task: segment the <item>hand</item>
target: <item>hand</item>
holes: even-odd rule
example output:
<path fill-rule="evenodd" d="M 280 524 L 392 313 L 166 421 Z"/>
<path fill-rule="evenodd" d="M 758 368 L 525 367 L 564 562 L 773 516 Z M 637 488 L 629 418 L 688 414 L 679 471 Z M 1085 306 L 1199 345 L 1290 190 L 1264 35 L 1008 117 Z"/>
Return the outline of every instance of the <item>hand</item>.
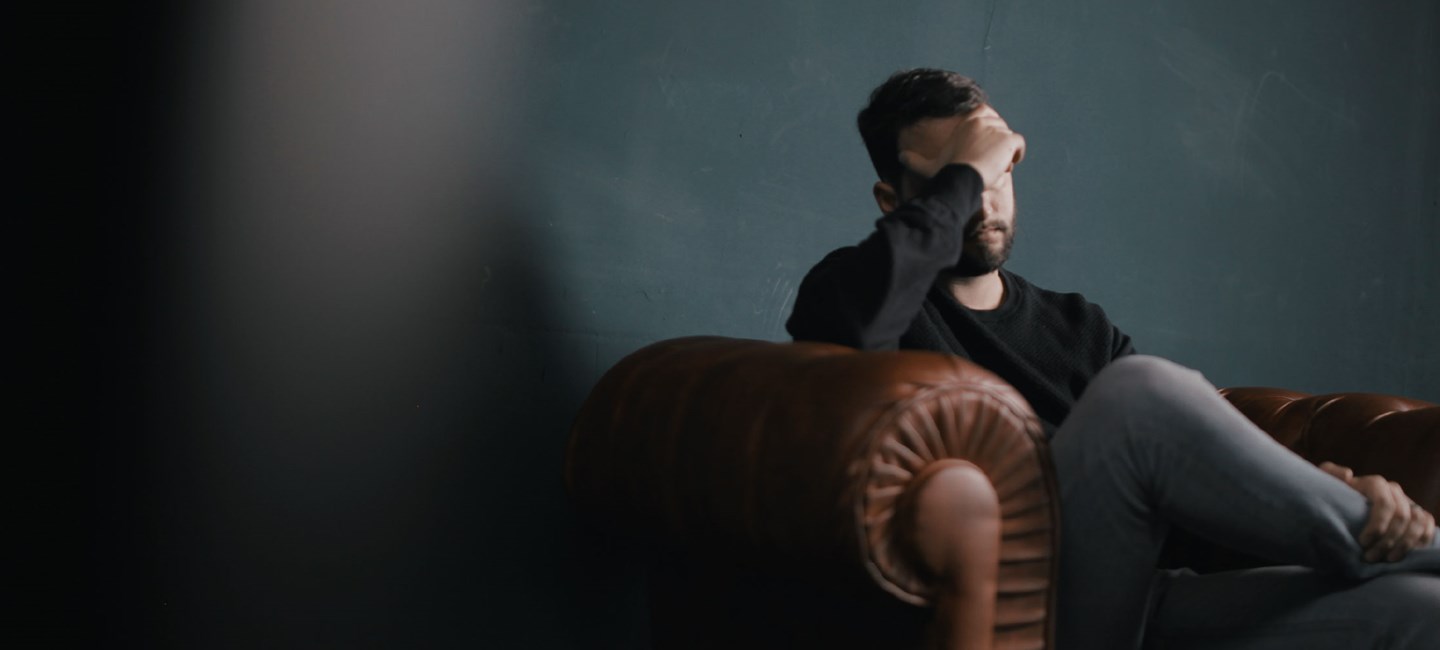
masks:
<path fill-rule="evenodd" d="M 1407 497 L 1400 486 L 1377 475 L 1355 476 L 1351 469 L 1329 462 L 1322 462 L 1319 468 L 1341 480 L 1362 494 L 1371 504 L 1370 518 L 1358 538 L 1367 562 L 1394 562 L 1403 558 L 1410 550 L 1431 544 L 1436 532 L 1434 517 Z"/>
<path fill-rule="evenodd" d="M 923 121 L 902 132 L 898 142 L 900 151 L 899 162 L 910 171 L 927 179 L 932 177 L 948 164 L 968 164 L 979 173 L 987 187 L 994 187 L 1025 155 L 1025 141 L 1023 136 L 1009 129 L 1007 124 L 994 109 L 986 104 L 958 121 L 941 119 Z M 944 144 L 932 153 L 920 150 L 936 140 Z"/>

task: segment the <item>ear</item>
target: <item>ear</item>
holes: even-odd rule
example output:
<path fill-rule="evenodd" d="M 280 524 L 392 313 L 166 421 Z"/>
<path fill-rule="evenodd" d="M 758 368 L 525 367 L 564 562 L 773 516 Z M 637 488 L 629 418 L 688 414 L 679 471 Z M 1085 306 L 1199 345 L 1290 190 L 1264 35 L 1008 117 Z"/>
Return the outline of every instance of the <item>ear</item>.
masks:
<path fill-rule="evenodd" d="M 888 214 L 898 208 L 900 203 L 898 194 L 895 188 L 887 182 L 883 181 L 877 181 L 874 185 L 872 191 L 874 197 L 877 204 L 883 214 Z"/>

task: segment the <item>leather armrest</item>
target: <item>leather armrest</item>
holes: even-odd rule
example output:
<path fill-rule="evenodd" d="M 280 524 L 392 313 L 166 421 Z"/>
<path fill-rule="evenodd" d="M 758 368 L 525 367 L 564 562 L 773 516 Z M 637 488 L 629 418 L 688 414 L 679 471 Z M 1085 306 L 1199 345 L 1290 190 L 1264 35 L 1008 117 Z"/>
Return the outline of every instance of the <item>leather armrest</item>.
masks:
<path fill-rule="evenodd" d="M 904 539 L 912 526 L 904 521 L 907 496 L 923 469 L 941 459 L 961 458 L 982 469 L 993 485 L 1002 517 L 999 579 L 1002 604 L 997 624 L 1048 625 L 1046 620 L 1024 620 L 1027 611 L 1042 619 L 1051 611 L 1058 532 L 1058 507 L 1053 472 L 1039 423 L 1019 393 L 996 376 L 962 359 L 924 352 L 860 352 L 840 346 L 812 343 L 783 344 L 712 337 L 694 337 L 654 343 L 622 360 L 600 380 L 581 409 L 573 427 L 566 460 L 566 488 L 582 514 L 633 539 L 756 554 L 785 562 L 822 564 L 825 572 L 872 580 L 902 601 L 931 605 L 936 582 Z M 1004 598 L 1026 606 L 1005 608 Z"/>
<path fill-rule="evenodd" d="M 1302 393 L 1271 388 L 1233 388 L 1221 391 L 1239 410 L 1283 444 L 1314 463 L 1328 461 L 1349 467 L 1359 474 L 1378 474 L 1399 483 L 1411 498 L 1431 512 L 1440 512 L 1440 405 L 1407 398 L 1365 393 L 1349 393 L 1310 396 Z"/>

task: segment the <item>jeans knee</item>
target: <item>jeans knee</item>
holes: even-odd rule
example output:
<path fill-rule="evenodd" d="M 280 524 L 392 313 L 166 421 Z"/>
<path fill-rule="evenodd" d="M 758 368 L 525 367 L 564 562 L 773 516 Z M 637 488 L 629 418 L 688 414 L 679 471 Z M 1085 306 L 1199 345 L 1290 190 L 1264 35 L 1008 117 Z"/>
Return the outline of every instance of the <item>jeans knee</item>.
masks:
<path fill-rule="evenodd" d="M 1188 391 L 1198 388 L 1208 392 L 1215 392 L 1198 372 L 1159 357 L 1140 355 L 1130 355 L 1112 362 L 1095 377 L 1086 392 L 1098 393 L 1097 397 L 1112 396 L 1122 404 L 1153 403 L 1155 397 L 1164 400 L 1172 399 Z"/>
<path fill-rule="evenodd" d="M 1085 437 L 1102 435 L 1117 442 L 1127 442 L 1137 435 L 1146 440 L 1154 438 L 1156 433 L 1163 430 L 1165 439 L 1172 439 L 1196 428 L 1174 425 L 1203 418 L 1205 411 L 1215 409 L 1218 392 L 1197 372 L 1167 360 L 1152 356 L 1132 355 L 1114 361 L 1098 374 L 1082 395 L 1071 414 L 1070 429 L 1096 430 Z"/>
<path fill-rule="evenodd" d="M 1196 372 L 1181 365 L 1160 357 L 1145 355 L 1129 355 L 1115 360 L 1103 369 L 1096 377 L 1096 382 L 1105 381 L 1128 383 L 1149 384 L 1192 379 Z"/>

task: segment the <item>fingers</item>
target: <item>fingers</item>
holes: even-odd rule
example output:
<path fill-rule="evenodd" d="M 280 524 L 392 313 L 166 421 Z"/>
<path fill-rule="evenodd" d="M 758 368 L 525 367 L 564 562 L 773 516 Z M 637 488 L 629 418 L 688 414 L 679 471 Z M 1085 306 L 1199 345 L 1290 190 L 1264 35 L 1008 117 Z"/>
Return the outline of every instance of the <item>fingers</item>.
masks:
<path fill-rule="evenodd" d="M 1015 166 L 1024 159 L 1026 146 L 1024 137 L 1017 133 L 1011 132 L 1015 146 L 1011 159 L 1005 169 L 1005 173 L 1009 173 L 1013 172 Z"/>
<path fill-rule="evenodd" d="M 1024 158 L 1025 142 L 1023 136 L 1013 131 L 1004 120 L 997 115 L 989 114 L 977 114 L 966 119 L 962 128 L 956 130 L 955 136 L 966 139 L 974 139 L 978 137 L 987 136 L 1009 138 L 1005 144 L 1011 147 L 1010 164 L 1019 163 Z"/>
<path fill-rule="evenodd" d="M 965 122 L 975 125 L 990 127 L 1008 130 L 1008 123 L 996 113 L 981 111 L 977 111 L 965 119 Z"/>
<path fill-rule="evenodd" d="M 1354 480 L 1355 487 L 1371 501 L 1371 516 L 1359 539 L 1364 551 L 1365 560 L 1369 562 L 1387 561 L 1392 562 L 1402 559 L 1410 550 L 1430 543 L 1434 537 L 1434 520 L 1432 515 L 1421 508 L 1407 497 L 1400 485 L 1377 476 L 1364 476 Z"/>
<path fill-rule="evenodd" d="M 899 156 L 899 162 L 903 167 L 912 172 L 926 178 L 932 177 L 938 170 L 938 165 L 936 161 L 925 157 L 914 151 L 902 151 Z"/>
<path fill-rule="evenodd" d="M 1354 480 L 1352 485 L 1371 502 L 1370 516 L 1357 541 L 1365 551 L 1365 560 L 1371 562 L 1377 561 L 1389 551 L 1395 539 L 1386 537 L 1386 533 L 1390 530 L 1399 506 L 1395 501 L 1394 493 L 1387 481 L 1378 476 L 1364 476 Z"/>
<path fill-rule="evenodd" d="M 992 113 L 978 113 L 965 119 L 951 135 L 952 142 L 955 146 L 952 162 L 969 164 L 979 172 L 988 187 L 993 187 L 1025 157 L 1025 141 L 1023 136 L 1011 130 L 1002 118 Z"/>
<path fill-rule="evenodd" d="M 959 119 L 941 118 L 923 120 L 902 130 L 898 138 L 898 162 L 908 171 L 924 178 L 931 178 L 945 166 L 951 164 L 963 164 L 971 166 L 981 177 L 987 188 L 993 188 L 1025 157 L 1026 149 L 1025 139 L 1010 129 L 1007 123 L 990 107 L 983 106 L 975 111 Z"/>
<path fill-rule="evenodd" d="M 1386 558 L 1387 562 L 1395 562 L 1403 559 L 1409 551 L 1429 544 L 1433 537 L 1434 525 L 1434 520 L 1432 516 L 1413 502 L 1408 502 L 1410 514 L 1409 523 L 1400 540 L 1398 546 L 1390 551 Z"/>
<path fill-rule="evenodd" d="M 1411 501 L 1397 482 L 1387 482 L 1387 486 L 1391 492 L 1397 508 L 1384 537 L 1390 540 L 1391 553 L 1398 552 L 1401 558 L 1410 550 L 1415 547 L 1414 540 L 1407 542 L 1407 535 L 1410 531 L 1412 522 L 1420 511 L 1419 507 Z"/>
<path fill-rule="evenodd" d="M 1336 478 L 1337 478 L 1349 484 L 1354 477 L 1353 471 L 1350 468 L 1326 461 L 1319 464 L 1319 469 Z"/>
<path fill-rule="evenodd" d="M 1325 461 L 1318 468 L 1346 482 L 1370 501 L 1371 509 L 1366 525 L 1357 538 L 1367 562 L 1394 562 L 1404 558 L 1409 551 L 1433 543 L 1436 533 L 1435 517 L 1410 499 L 1399 484 L 1375 475 L 1354 477 L 1351 469 Z"/>
<path fill-rule="evenodd" d="M 1412 548 L 1415 540 L 1408 540 L 1414 517 L 1412 513 L 1412 503 L 1397 483 L 1392 482 L 1388 484 L 1396 503 L 1396 513 L 1382 538 L 1388 540 L 1389 544 L 1382 556 L 1383 561 L 1392 562 L 1402 558 Z"/>

